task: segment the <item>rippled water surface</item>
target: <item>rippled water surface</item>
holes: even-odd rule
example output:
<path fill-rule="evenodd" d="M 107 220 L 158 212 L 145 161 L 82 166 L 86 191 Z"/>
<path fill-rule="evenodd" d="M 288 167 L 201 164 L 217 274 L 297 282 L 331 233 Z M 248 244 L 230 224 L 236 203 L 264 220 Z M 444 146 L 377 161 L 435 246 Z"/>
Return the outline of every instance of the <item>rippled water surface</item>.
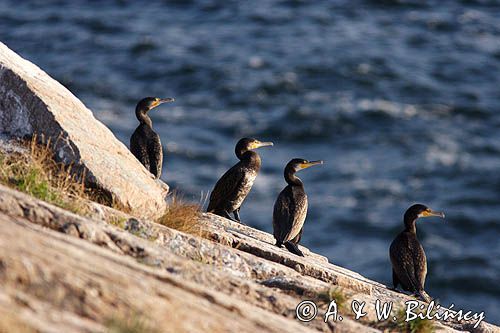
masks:
<path fill-rule="evenodd" d="M 83 100 L 126 144 L 137 123 L 132 114 L 137 100 L 147 95 L 174 96 L 177 101 L 152 112 L 153 121 L 166 147 L 163 179 L 191 199 L 202 200 L 221 174 L 236 161 L 232 148 L 239 137 L 251 136 L 276 142 L 274 147 L 262 149 L 263 168 L 240 214 L 248 224 L 270 232 L 273 202 L 285 183 L 281 175 L 284 164 L 293 157 L 325 160 L 325 165 L 300 173 L 311 200 L 302 244 L 329 257 L 332 262 L 357 271 L 366 276 L 388 284 L 392 279 L 387 247 L 402 227 L 402 213 L 412 202 L 422 202 L 447 213 L 447 220 L 428 219 L 418 222 L 419 235 L 427 253 L 429 269 L 426 289 L 443 303 L 477 311 L 486 311 L 486 319 L 500 324 L 500 2 L 496 1 L 244 1 L 135 1 L 24 1 L 0 0 L 0 40 L 50 73 Z"/>

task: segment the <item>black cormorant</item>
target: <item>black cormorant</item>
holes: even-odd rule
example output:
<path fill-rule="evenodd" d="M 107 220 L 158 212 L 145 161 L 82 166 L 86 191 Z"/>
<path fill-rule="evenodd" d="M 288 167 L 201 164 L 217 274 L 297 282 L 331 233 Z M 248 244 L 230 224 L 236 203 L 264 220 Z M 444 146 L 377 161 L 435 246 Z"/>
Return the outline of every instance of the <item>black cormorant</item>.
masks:
<path fill-rule="evenodd" d="M 152 129 L 152 121 L 147 112 L 163 103 L 174 102 L 174 98 L 167 98 L 163 99 L 154 97 L 146 97 L 138 102 L 135 112 L 136 116 L 140 123 L 132 135 L 130 141 L 130 149 L 134 156 L 157 178 L 161 176 L 163 157 L 162 147 L 159 135 Z"/>
<path fill-rule="evenodd" d="M 392 265 L 393 285 L 395 289 L 400 283 L 402 288 L 419 296 L 423 300 L 427 302 L 431 301 L 430 296 L 424 291 L 424 287 L 427 270 L 426 256 L 423 248 L 417 238 L 416 231 L 416 220 L 420 217 L 424 217 L 435 216 L 444 218 L 444 213 L 434 211 L 422 204 L 415 204 L 407 209 L 404 215 L 404 221 L 405 229 L 395 238 L 390 247 L 390 257 Z"/>
<path fill-rule="evenodd" d="M 241 138 L 235 148 L 236 155 L 240 161 L 227 171 L 217 182 L 210 196 L 210 202 L 206 211 L 231 219 L 230 214 L 233 213 L 236 221 L 240 221 L 239 211 L 242 203 L 250 191 L 254 181 L 260 169 L 261 164 L 261 160 L 258 154 L 251 150 L 266 146 L 272 146 L 273 142 L 262 142 L 253 138 Z"/>
<path fill-rule="evenodd" d="M 308 205 L 307 196 L 304 190 L 303 183 L 295 174 L 299 170 L 323 163 L 323 161 L 309 161 L 302 159 L 294 158 L 286 166 L 284 170 L 284 177 L 288 185 L 282 190 L 277 199 L 274 206 L 273 217 L 273 231 L 276 242 L 276 246 L 281 247 L 282 243 L 290 252 L 303 257 L 303 254 L 298 247 L 307 213 Z"/>

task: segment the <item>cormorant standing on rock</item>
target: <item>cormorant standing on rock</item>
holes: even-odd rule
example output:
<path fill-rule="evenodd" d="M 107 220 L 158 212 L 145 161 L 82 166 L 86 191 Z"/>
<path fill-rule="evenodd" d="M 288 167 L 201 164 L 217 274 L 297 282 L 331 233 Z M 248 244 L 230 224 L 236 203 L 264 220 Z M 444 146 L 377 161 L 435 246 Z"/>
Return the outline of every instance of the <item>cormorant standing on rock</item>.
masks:
<path fill-rule="evenodd" d="M 404 215 L 404 221 L 405 229 L 395 238 L 390 247 L 390 257 L 392 265 L 393 285 L 395 290 L 399 283 L 405 291 L 411 292 L 419 296 L 423 300 L 427 302 L 431 301 L 430 296 L 424 291 L 424 287 L 427 270 L 427 265 L 425 252 L 416 235 L 416 220 L 420 217 L 424 217 L 435 216 L 444 218 L 444 213 L 434 211 L 422 204 L 415 204 L 407 209 Z"/>
<path fill-rule="evenodd" d="M 299 250 L 298 245 L 301 238 L 304 223 L 306 218 L 308 206 L 307 196 L 304 189 L 302 181 L 294 174 L 298 171 L 319 164 L 323 164 L 323 161 L 309 161 L 302 159 L 294 158 L 286 166 L 284 170 L 284 177 L 288 185 L 282 190 L 277 199 L 274 206 L 273 217 L 273 233 L 276 240 L 276 246 L 281 247 L 282 243 L 290 252 L 303 257 L 303 253 Z"/>
<path fill-rule="evenodd" d="M 231 219 L 230 214 L 233 213 L 236 221 L 240 222 L 239 212 L 241 205 L 248 194 L 261 167 L 261 160 L 258 154 L 252 150 L 266 146 L 272 146 L 273 142 L 262 142 L 253 138 L 241 138 L 235 148 L 236 155 L 240 161 L 227 171 L 217 182 L 210 196 L 210 202 L 206 211 Z"/>
<path fill-rule="evenodd" d="M 136 116 L 140 123 L 132 135 L 130 141 L 130 149 L 133 154 L 154 176 L 157 180 L 161 176 L 163 157 L 163 151 L 159 135 L 152 129 L 152 121 L 147 113 L 152 109 L 164 103 L 173 102 L 174 98 L 167 98 L 163 99 L 155 97 L 146 97 L 138 102 L 135 112 Z"/>

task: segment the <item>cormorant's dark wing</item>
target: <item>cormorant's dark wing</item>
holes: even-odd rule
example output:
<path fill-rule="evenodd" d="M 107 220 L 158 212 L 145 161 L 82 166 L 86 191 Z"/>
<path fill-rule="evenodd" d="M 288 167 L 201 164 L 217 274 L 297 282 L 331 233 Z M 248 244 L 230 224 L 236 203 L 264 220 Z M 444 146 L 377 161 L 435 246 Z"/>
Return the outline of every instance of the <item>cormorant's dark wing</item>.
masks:
<path fill-rule="evenodd" d="M 244 174 L 243 170 L 241 170 L 240 163 L 238 163 L 231 168 L 218 180 L 213 189 L 210 196 L 209 206 L 208 204 L 207 212 L 214 212 L 220 210 L 224 210 L 226 205 L 228 204 L 228 198 L 233 198 L 236 194 L 242 180 L 243 180 Z"/>
<path fill-rule="evenodd" d="M 301 230 L 307 213 L 307 197 L 303 191 L 295 191 L 301 193 L 294 193 L 294 192 L 291 186 L 287 186 L 279 195 L 275 203 L 273 213 L 273 223 L 274 235 L 278 243 L 286 242 L 291 240 L 297 236 Z"/>
<path fill-rule="evenodd" d="M 289 241 L 292 242 L 296 244 L 298 244 L 300 242 L 303 231 L 303 227 L 302 227 L 298 234 L 294 238 Z"/>
<path fill-rule="evenodd" d="M 427 273 L 427 265 L 426 256 L 423 248 L 419 242 L 415 239 L 417 243 L 416 249 L 415 252 L 414 261 L 416 269 L 416 275 L 415 277 L 417 281 L 419 287 L 418 291 L 424 291 L 424 286 Z M 424 296 L 426 295 L 421 295 Z"/>
<path fill-rule="evenodd" d="M 144 141 L 141 136 L 139 132 L 139 126 L 134 132 L 131 137 L 130 142 L 130 149 L 133 155 L 144 165 L 146 169 L 150 170 L 150 165 L 149 156 L 146 143 Z"/>
<path fill-rule="evenodd" d="M 279 244 L 283 243 L 286 235 L 288 234 L 291 229 L 293 220 L 292 216 L 294 210 L 291 190 L 289 186 L 288 186 L 280 192 L 274 205 L 273 212 L 273 233 L 275 238 Z"/>
<path fill-rule="evenodd" d="M 149 171 L 157 178 L 160 178 L 162 170 L 163 152 L 161 143 L 159 135 L 156 132 L 151 138 L 149 145 L 148 153 L 149 157 L 150 165 Z"/>
<path fill-rule="evenodd" d="M 404 290 L 415 292 L 424 291 L 424 285 L 427 269 L 426 264 L 426 259 L 424 251 L 417 239 L 403 232 L 397 236 L 391 245 L 390 250 L 390 257 L 394 273 L 395 273 Z"/>

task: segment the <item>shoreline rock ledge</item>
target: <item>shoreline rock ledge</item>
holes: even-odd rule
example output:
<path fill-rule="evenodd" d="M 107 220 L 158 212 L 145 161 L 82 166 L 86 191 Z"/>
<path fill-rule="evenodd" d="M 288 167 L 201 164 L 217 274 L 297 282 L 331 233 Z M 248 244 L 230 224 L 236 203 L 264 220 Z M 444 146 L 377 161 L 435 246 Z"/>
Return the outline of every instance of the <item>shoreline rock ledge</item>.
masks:
<path fill-rule="evenodd" d="M 168 191 L 168 186 L 154 180 L 151 175 L 130 152 L 124 144 L 120 142 L 106 126 L 96 119 L 88 108 L 66 88 L 34 64 L 22 58 L 0 41 L 0 132 L 14 137 L 23 138 L 35 136 L 48 140 L 53 144 L 57 159 L 66 164 L 71 164 L 83 172 L 87 185 L 100 189 L 116 204 L 136 216 L 148 218 L 160 217 L 166 207 L 165 198 Z"/>

